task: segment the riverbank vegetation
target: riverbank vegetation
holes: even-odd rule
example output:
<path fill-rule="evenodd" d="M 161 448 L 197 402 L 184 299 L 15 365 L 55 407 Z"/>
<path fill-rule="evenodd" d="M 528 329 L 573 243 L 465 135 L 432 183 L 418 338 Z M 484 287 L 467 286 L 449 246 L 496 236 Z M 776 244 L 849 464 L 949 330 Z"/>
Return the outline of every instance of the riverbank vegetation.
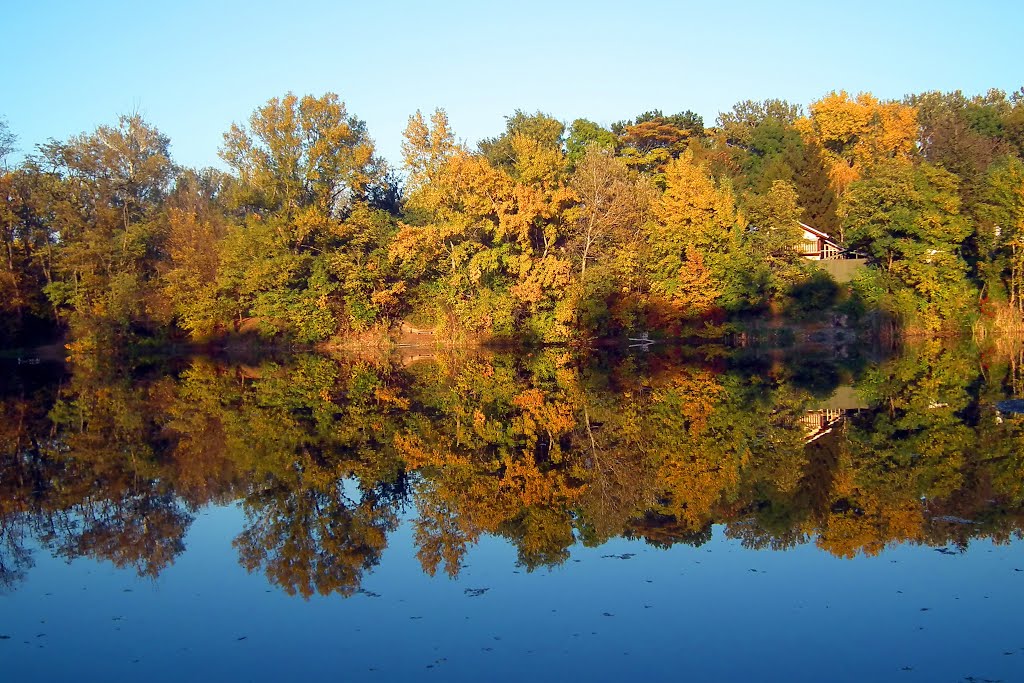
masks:
<path fill-rule="evenodd" d="M 6 343 L 67 329 L 76 349 L 110 348 L 141 340 L 201 342 L 240 332 L 311 344 L 400 329 L 426 331 L 445 338 L 513 339 L 545 343 L 577 342 L 653 330 L 669 336 L 750 316 L 818 317 L 831 308 L 847 320 L 869 315 L 896 321 L 905 332 L 944 333 L 995 320 L 1019 327 L 1024 298 L 1024 92 L 981 95 L 929 92 L 894 101 L 833 91 L 805 108 L 782 101 L 740 102 L 709 126 L 696 114 L 652 111 L 606 126 L 582 118 L 568 123 L 543 113 L 514 112 L 501 132 L 472 146 L 459 142 L 443 110 L 410 116 L 403 144 L 404 168 L 394 169 L 378 156 L 367 126 L 335 95 L 273 98 L 227 132 L 219 153 L 227 170 L 179 168 L 171 159 L 169 138 L 137 114 L 63 141 L 50 140 L 0 176 L 0 333 Z M 868 259 L 851 284 L 838 287 L 798 253 L 803 221 Z M 17 140 L 2 126 L 0 154 L 12 152 Z"/>

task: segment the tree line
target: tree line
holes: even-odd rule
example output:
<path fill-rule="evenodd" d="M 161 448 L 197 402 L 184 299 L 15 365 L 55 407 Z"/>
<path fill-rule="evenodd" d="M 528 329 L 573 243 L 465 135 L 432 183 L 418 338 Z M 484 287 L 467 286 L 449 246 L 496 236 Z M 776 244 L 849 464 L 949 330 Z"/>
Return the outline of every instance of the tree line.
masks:
<path fill-rule="evenodd" d="M 805 108 L 780 100 L 742 101 L 707 127 L 698 114 L 649 111 L 607 127 L 582 118 L 567 124 L 547 114 L 518 111 L 506 118 L 505 130 L 473 147 L 458 141 L 443 110 L 410 116 L 402 145 L 403 169 L 391 168 L 378 154 L 365 124 L 335 95 L 273 98 L 226 132 L 219 154 L 228 170 L 181 168 L 170 159 L 170 139 L 136 113 L 64 141 L 50 140 L 0 176 L 0 332 L 7 342 L 57 327 L 67 329 L 81 350 L 120 344 L 136 339 L 209 339 L 240 331 L 311 343 L 391 329 L 399 320 L 445 333 L 564 343 L 650 329 L 673 335 L 689 325 L 763 314 L 805 316 L 832 306 L 852 315 L 886 315 L 913 331 L 953 330 L 981 316 L 1019 323 L 1024 302 L 1024 91 L 981 95 L 930 92 L 891 101 L 833 91 Z M 824 231 L 869 261 L 848 288 L 841 290 L 797 254 L 802 222 Z M 16 142 L 6 124 L 0 126 L 0 155 L 8 156 Z"/>

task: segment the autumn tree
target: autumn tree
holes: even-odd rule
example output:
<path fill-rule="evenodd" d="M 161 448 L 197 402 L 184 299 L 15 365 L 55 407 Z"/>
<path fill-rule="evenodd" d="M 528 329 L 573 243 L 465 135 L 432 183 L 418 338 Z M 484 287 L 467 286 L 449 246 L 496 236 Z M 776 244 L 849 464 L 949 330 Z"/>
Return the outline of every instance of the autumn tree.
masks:
<path fill-rule="evenodd" d="M 651 257 L 649 264 L 652 290 L 668 297 L 686 310 L 700 312 L 711 306 L 722 292 L 726 274 L 724 256 L 728 251 L 731 238 L 740 221 L 731 187 L 715 181 L 706 166 L 696 162 L 689 152 L 668 164 L 665 175 L 666 189 L 654 207 L 655 222 L 648 224 Z"/>
<path fill-rule="evenodd" d="M 218 171 L 208 170 L 202 172 L 187 171 L 179 175 L 174 188 L 167 198 L 163 214 L 166 257 L 161 265 L 162 300 L 164 316 L 197 338 L 203 338 L 230 322 L 231 316 L 219 299 L 217 285 L 223 242 L 229 227 L 229 219 L 219 199 L 231 179 Z"/>
<path fill-rule="evenodd" d="M 46 290 L 54 304 L 82 332 L 96 333 L 102 330 L 122 334 L 134 323 L 142 324 L 149 318 L 156 264 L 163 237 L 157 217 L 175 171 L 169 156 L 169 139 L 136 115 L 122 116 L 116 126 L 100 126 L 94 133 L 75 136 L 65 142 L 52 141 L 42 146 L 35 164 L 56 174 L 61 180 L 52 186 L 54 221 L 60 246 L 56 261 L 54 281 Z"/>
<path fill-rule="evenodd" d="M 563 254 L 568 226 L 563 214 L 574 202 L 574 194 L 568 186 L 567 165 L 560 141 L 562 125 L 540 115 L 528 117 L 519 112 L 508 120 L 508 131 L 502 136 L 480 144 L 488 155 L 458 150 L 444 162 L 429 183 L 419 185 L 409 198 L 406 216 L 409 222 L 398 234 L 390 250 L 406 280 L 420 285 L 422 291 L 433 290 L 423 306 L 425 315 L 451 329 L 456 327 L 502 334 L 522 333 L 565 337 L 571 312 L 559 305 L 571 280 L 571 263 Z M 520 324 L 533 320 L 533 330 L 527 331 Z"/>
<path fill-rule="evenodd" d="M 58 181 L 53 176 L 37 172 L 29 167 L 0 174 L 0 243 L 3 249 L 3 259 L 0 263 L 0 320 L 4 321 L 0 329 L 0 337 L 12 342 L 15 337 L 43 331 L 54 323 L 53 312 L 45 293 L 45 288 L 53 282 L 55 254 L 57 247 L 52 208 L 53 200 L 51 190 Z"/>
<path fill-rule="evenodd" d="M 6 159 L 15 149 L 17 137 L 10 129 L 6 118 L 0 117 L 0 163 L 4 166 L 3 170 L 7 171 L 6 163 Z"/>
<path fill-rule="evenodd" d="M 305 341 L 321 341 L 337 331 L 362 330 L 385 322 L 396 307 L 395 296 L 403 286 L 391 274 L 386 253 L 395 228 L 388 212 L 371 204 L 371 183 L 378 182 L 382 167 L 363 121 L 350 114 L 334 93 L 316 96 L 274 98 L 253 113 L 248 128 L 234 125 L 226 135 L 221 155 L 237 174 L 238 190 L 230 194 L 241 216 L 224 235 L 217 289 L 239 327 L 250 325 L 266 334 L 288 334 Z"/>
<path fill-rule="evenodd" d="M 220 155 L 252 193 L 245 205 L 257 210 L 278 211 L 301 220 L 302 209 L 314 209 L 318 215 L 328 219 L 344 218 L 353 202 L 363 199 L 374 168 L 374 145 L 362 120 L 348 113 L 344 103 L 332 92 L 319 97 L 307 95 L 300 98 L 290 93 L 282 98 L 273 98 L 253 112 L 246 127 L 234 123 L 225 135 Z M 305 227 L 300 222 L 295 228 L 295 238 L 301 242 Z"/>
<path fill-rule="evenodd" d="M 894 102 L 882 102 L 868 93 L 862 93 L 852 98 L 844 91 L 831 93 L 810 105 L 809 116 L 795 122 L 807 141 L 817 143 L 825 155 L 833 188 L 839 195 L 854 181 L 863 176 L 867 169 L 876 164 L 893 160 L 909 164 L 916 151 L 918 127 L 917 111 L 914 107 Z"/>
<path fill-rule="evenodd" d="M 703 119 L 695 113 L 688 111 L 666 116 L 659 110 L 652 110 L 637 116 L 635 120 L 623 121 L 614 124 L 612 128 L 619 138 L 620 153 L 629 165 L 643 172 L 652 174 L 659 185 L 663 183 L 663 176 L 670 161 L 680 156 L 687 148 L 691 140 L 698 138 L 704 133 Z"/>
<path fill-rule="evenodd" d="M 514 175 L 518 159 L 518 154 L 513 143 L 514 139 L 518 136 L 533 140 L 539 147 L 551 151 L 562 151 L 565 124 L 547 114 L 540 112 L 529 114 L 521 110 L 516 110 L 512 115 L 506 117 L 506 131 L 500 135 L 482 140 L 478 144 L 479 151 L 494 167 L 502 169 Z"/>
<path fill-rule="evenodd" d="M 588 261 L 611 255 L 624 248 L 643 222 L 651 196 L 648 188 L 626 165 L 621 159 L 614 157 L 610 151 L 594 143 L 586 148 L 575 169 L 571 183 L 579 199 L 576 233 L 580 275 L 585 275 Z"/>
<path fill-rule="evenodd" d="M 428 124 L 419 110 L 409 118 L 408 124 L 403 134 L 402 151 L 405 167 L 409 173 L 407 187 L 410 192 L 415 192 L 421 185 L 428 184 L 436 175 L 444 164 L 459 148 L 455 141 L 454 135 L 450 128 L 446 112 L 442 109 L 435 109 Z"/>

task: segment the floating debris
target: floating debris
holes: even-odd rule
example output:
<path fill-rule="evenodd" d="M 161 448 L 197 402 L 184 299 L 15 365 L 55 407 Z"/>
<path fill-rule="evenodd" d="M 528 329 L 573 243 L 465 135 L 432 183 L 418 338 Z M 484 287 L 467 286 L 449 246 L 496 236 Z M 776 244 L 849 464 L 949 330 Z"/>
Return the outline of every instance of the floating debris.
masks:
<path fill-rule="evenodd" d="M 487 588 L 467 588 L 464 590 L 464 594 L 469 597 L 479 597 L 483 595 L 491 589 Z"/>
<path fill-rule="evenodd" d="M 636 555 L 633 553 L 625 553 L 621 554 L 613 554 L 600 556 L 604 559 L 612 559 L 629 560 Z"/>

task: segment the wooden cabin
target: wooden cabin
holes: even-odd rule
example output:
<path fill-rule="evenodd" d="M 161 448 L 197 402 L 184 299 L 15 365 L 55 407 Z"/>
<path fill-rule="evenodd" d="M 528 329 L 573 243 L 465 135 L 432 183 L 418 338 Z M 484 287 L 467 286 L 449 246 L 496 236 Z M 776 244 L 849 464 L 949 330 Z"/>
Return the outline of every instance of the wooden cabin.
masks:
<path fill-rule="evenodd" d="M 845 249 L 827 234 L 808 225 L 800 223 L 803 232 L 802 241 L 798 248 L 801 257 L 811 260 L 828 260 L 845 258 Z"/>

